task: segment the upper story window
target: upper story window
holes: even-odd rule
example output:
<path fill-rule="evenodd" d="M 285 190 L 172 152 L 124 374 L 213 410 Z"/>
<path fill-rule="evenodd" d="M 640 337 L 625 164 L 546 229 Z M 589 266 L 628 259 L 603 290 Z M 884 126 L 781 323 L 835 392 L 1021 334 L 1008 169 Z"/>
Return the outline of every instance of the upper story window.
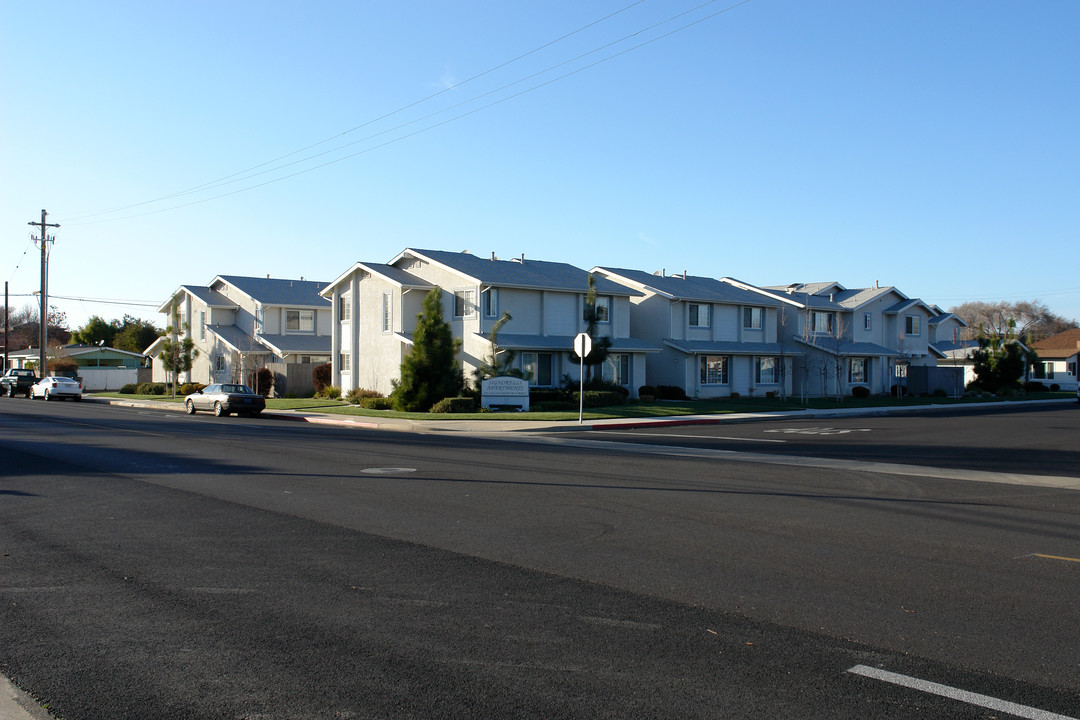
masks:
<path fill-rule="evenodd" d="M 314 310 L 286 310 L 286 330 L 293 332 L 314 332 Z"/>
<path fill-rule="evenodd" d="M 743 329 L 762 329 L 762 323 L 763 309 L 759 307 L 747 307 L 743 309 Z"/>
<path fill-rule="evenodd" d="M 864 313 L 863 324 L 863 329 L 869 332 L 872 328 L 872 314 L 868 312 Z"/>
<path fill-rule="evenodd" d="M 834 317 L 833 313 L 829 312 L 812 311 L 811 316 L 811 328 L 813 333 L 832 333 L 834 325 Z"/>
<path fill-rule="evenodd" d="M 349 322 L 351 319 L 351 296 L 342 296 L 340 299 L 340 303 L 339 320 L 342 322 Z"/>
<path fill-rule="evenodd" d="M 596 321 L 599 323 L 606 323 L 610 322 L 610 310 L 611 298 L 607 296 L 600 296 L 596 298 L 595 311 Z"/>
<path fill-rule="evenodd" d="M 454 317 L 458 318 L 467 318 L 474 317 L 476 313 L 475 294 L 475 290 L 463 290 L 455 291 Z"/>
<path fill-rule="evenodd" d="M 915 315 L 905 316 L 905 335 L 917 336 L 920 335 L 920 317 Z"/>
<path fill-rule="evenodd" d="M 495 288 L 490 288 L 482 293 L 482 298 L 483 312 L 484 316 L 489 318 L 496 317 L 498 310 L 498 290 Z"/>
<path fill-rule="evenodd" d="M 688 304 L 689 326 L 694 327 L 709 327 L 711 322 L 711 305 L 703 304 Z"/>
<path fill-rule="evenodd" d="M 205 340 L 206 336 L 206 312 L 200 312 L 200 321 L 199 336 L 200 340 Z"/>
<path fill-rule="evenodd" d="M 382 317 L 381 326 L 382 332 L 387 333 L 391 332 L 392 328 L 392 300 L 393 296 L 391 292 L 384 292 L 382 295 Z"/>

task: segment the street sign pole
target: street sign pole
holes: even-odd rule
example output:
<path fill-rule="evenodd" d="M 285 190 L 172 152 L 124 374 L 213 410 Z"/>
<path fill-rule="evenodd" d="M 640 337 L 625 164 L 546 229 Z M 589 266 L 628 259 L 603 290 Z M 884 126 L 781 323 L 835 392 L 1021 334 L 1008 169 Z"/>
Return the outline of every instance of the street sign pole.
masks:
<path fill-rule="evenodd" d="M 575 337 L 574 344 L 574 349 L 579 358 L 579 425 L 583 423 L 583 402 L 584 396 L 583 381 L 584 377 L 583 368 L 584 357 L 591 352 L 592 342 L 591 337 L 586 333 L 582 332 Z"/>

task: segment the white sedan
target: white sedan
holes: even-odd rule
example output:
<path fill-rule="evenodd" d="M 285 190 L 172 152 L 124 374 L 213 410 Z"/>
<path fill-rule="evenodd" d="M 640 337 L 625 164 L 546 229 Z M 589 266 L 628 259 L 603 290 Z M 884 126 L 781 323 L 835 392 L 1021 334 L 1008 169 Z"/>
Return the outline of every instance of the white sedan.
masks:
<path fill-rule="evenodd" d="M 82 398 L 82 387 L 81 382 L 63 376 L 49 376 L 44 378 L 31 387 L 30 394 L 31 399 L 42 397 L 46 400 L 70 398 L 80 402 Z"/>

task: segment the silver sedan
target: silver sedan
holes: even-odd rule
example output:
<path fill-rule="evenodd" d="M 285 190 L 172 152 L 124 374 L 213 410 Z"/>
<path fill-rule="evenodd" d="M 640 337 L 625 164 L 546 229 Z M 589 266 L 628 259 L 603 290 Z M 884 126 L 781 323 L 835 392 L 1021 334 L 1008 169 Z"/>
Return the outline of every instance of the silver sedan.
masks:
<path fill-rule="evenodd" d="M 30 392 L 31 399 L 42 397 L 47 401 L 54 399 L 63 399 L 70 398 L 76 401 L 81 401 L 83 389 L 81 382 L 67 377 L 57 376 L 47 376 L 31 387 Z"/>

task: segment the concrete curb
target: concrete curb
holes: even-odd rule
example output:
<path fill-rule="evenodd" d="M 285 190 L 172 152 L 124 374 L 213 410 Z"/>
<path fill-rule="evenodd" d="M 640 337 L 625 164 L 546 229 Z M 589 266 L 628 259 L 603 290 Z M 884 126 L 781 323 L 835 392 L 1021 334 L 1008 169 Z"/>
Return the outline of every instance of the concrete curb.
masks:
<path fill-rule="evenodd" d="M 54 720 L 52 716 L 31 697 L 13 684 L 5 677 L 0 674 L 0 720 Z"/>
<path fill-rule="evenodd" d="M 359 429 L 431 433 L 475 433 L 479 434 L 594 431 L 609 429 L 638 429 L 700 425 L 710 425 L 786 419 L 824 419 L 836 417 L 869 417 L 918 412 L 943 412 L 967 409 L 990 409 L 1036 405 L 1075 403 L 1072 399 L 1040 400 L 938 405 L 934 404 L 893 407 L 792 410 L 756 413 L 733 413 L 721 415 L 699 415 L 644 418 L 614 418 L 589 421 L 580 425 L 575 421 L 456 420 L 428 420 L 418 421 L 395 418 L 369 418 L 358 419 L 310 410 L 264 410 L 261 417 Z M 87 396 L 86 401 L 128 407 L 179 412 L 185 412 L 183 404 L 109 398 L 95 398 Z"/>

